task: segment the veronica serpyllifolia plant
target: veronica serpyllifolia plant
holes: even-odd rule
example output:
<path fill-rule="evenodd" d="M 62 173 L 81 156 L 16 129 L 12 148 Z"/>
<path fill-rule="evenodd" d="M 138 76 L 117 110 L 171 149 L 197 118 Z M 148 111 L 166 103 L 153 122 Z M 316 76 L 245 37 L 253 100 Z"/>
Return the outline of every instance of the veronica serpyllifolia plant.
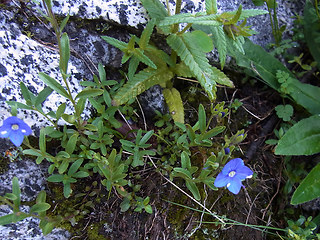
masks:
<path fill-rule="evenodd" d="M 22 120 L 14 116 L 11 116 L 4 120 L 3 124 L 0 128 L 0 137 L 3 138 L 9 138 L 14 145 L 18 147 L 22 144 L 24 137 L 30 135 L 32 132 L 31 128 Z"/>

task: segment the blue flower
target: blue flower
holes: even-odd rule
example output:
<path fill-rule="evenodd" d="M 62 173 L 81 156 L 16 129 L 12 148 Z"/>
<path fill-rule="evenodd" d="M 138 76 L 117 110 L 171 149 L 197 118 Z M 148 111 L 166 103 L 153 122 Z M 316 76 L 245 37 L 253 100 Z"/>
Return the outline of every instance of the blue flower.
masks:
<path fill-rule="evenodd" d="M 22 120 L 14 116 L 11 116 L 4 120 L 3 124 L 0 128 L 0 137 L 2 138 L 6 138 L 8 137 L 15 146 L 19 147 L 22 143 L 25 135 L 27 136 L 31 134 L 32 132 L 31 128 Z"/>
<path fill-rule="evenodd" d="M 248 167 L 244 166 L 243 160 L 240 158 L 236 158 L 229 161 L 218 175 L 215 180 L 214 185 L 216 187 L 222 187 L 226 186 L 230 192 L 235 193 L 233 194 L 238 194 L 242 186 L 242 180 L 246 179 L 247 178 L 251 178 L 253 173 Z"/>

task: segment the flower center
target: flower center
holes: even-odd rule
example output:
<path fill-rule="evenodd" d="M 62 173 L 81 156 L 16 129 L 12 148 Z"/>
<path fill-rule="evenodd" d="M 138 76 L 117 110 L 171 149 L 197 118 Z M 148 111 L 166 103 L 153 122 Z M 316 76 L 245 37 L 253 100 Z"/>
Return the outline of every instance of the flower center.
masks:
<path fill-rule="evenodd" d="M 11 127 L 12 130 L 18 130 L 19 129 L 19 125 L 15 124 L 14 123 Z"/>
<path fill-rule="evenodd" d="M 236 173 L 235 171 L 230 171 L 228 174 L 229 177 L 234 177 Z"/>

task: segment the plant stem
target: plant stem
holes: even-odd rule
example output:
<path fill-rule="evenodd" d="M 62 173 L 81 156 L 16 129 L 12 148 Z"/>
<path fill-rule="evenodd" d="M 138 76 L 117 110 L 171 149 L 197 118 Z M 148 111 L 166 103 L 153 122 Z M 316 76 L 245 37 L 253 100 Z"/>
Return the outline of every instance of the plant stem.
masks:
<path fill-rule="evenodd" d="M 182 0 L 177 0 L 176 3 L 176 5 L 175 14 L 179 14 L 181 10 Z M 173 27 L 173 33 L 174 33 L 178 32 L 179 28 L 179 24 L 174 24 Z"/>

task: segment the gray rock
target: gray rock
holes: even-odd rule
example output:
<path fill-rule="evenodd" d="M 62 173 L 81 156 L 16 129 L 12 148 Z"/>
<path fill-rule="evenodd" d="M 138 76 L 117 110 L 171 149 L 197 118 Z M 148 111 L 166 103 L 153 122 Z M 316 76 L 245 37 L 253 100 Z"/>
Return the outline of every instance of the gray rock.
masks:
<path fill-rule="evenodd" d="M 35 218 L 30 217 L 18 222 L 14 224 L 10 224 L 2 226 L 0 224 L 0 239 L 13 240 L 66 240 L 70 238 L 70 233 L 62 229 L 56 228 L 49 234 L 45 236 L 42 233 L 40 227 L 39 229 L 39 224 L 40 220 Z M 0 216 L 3 216 L 12 213 L 12 211 L 8 206 L 0 205 Z M 25 212 L 29 212 L 30 207 L 26 206 L 21 206 L 21 211 Z"/>

